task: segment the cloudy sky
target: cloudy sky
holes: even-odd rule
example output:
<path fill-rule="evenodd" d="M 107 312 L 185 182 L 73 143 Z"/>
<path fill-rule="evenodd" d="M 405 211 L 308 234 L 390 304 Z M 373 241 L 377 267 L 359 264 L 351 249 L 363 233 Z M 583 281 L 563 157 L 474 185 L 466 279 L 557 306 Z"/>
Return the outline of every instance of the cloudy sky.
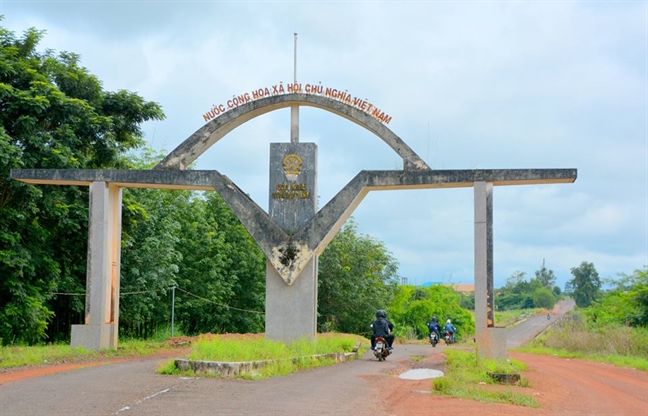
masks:
<path fill-rule="evenodd" d="M 560 287 L 571 277 L 570 268 L 592 261 L 601 276 L 612 278 L 648 265 L 648 43 L 648 13 L 645 1 L 354 1 L 235 1 L 51 1 L 0 1 L 1 25 L 19 34 L 31 26 L 48 31 L 41 47 L 78 53 L 84 66 L 101 79 L 106 90 L 128 89 L 162 105 L 168 119 L 143 126 L 150 147 L 171 151 L 205 123 L 202 115 L 235 95 L 293 80 L 293 33 L 298 32 L 298 81 L 337 88 L 374 103 L 393 118 L 388 126 L 434 169 L 578 168 L 578 180 L 573 184 L 496 187 L 494 191 L 494 233 L 495 287 L 501 286 L 517 270 L 533 276 L 543 263 L 556 274 Z M 412 283 L 434 282 L 471 283 L 473 279 L 473 192 L 469 189 L 371 192 L 353 215 L 360 231 L 384 242 L 400 263 L 400 273 Z M 317 143 L 319 151 L 319 198 L 322 206 L 362 169 L 400 169 L 403 162 L 377 136 L 346 120 L 323 110 L 303 107 L 300 112 L 300 141 Z M 235 130 L 197 159 L 197 169 L 214 169 L 229 176 L 261 206 L 268 209 L 269 143 L 290 141 L 290 110 L 282 109 L 257 118 Z"/>

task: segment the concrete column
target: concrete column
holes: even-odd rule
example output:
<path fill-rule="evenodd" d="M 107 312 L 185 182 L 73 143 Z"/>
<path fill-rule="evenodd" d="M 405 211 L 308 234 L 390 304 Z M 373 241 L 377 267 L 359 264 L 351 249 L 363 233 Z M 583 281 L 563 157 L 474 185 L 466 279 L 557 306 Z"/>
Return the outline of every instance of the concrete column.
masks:
<path fill-rule="evenodd" d="M 299 228 L 315 215 L 317 196 L 317 146 L 313 143 L 272 143 L 270 150 L 269 214 L 273 221 L 290 235 L 294 234 Z M 265 326 L 266 338 L 288 342 L 304 337 L 314 338 L 317 332 L 317 256 L 313 256 L 307 265 L 291 286 L 286 284 L 268 261 L 266 267 L 266 319 Z"/>
<path fill-rule="evenodd" d="M 276 271 L 269 261 L 266 262 L 266 325 L 265 330 L 267 339 L 282 341 L 287 343 L 302 338 L 314 338 L 317 332 L 317 255 L 313 257 L 292 285 L 288 286 Z"/>
<path fill-rule="evenodd" d="M 109 185 L 109 203 L 110 207 L 109 214 L 109 237 L 110 245 L 109 249 L 110 269 L 110 316 L 109 322 L 112 326 L 110 344 L 110 348 L 117 348 L 118 342 L 119 314 L 120 283 L 121 237 L 122 188 L 114 185 Z"/>
<path fill-rule="evenodd" d="M 493 183 L 480 181 L 474 183 L 474 211 L 475 281 L 475 332 L 479 355 L 485 358 L 498 359 L 506 357 L 506 335 L 505 328 L 495 328 L 494 315 L 493 258 L 493 201 L 492 197 Z"/>
<path fill-rule="evenodd" d="M 88 243 L 86 288 L 85 325 L 72 325 L 71 346 L 82 346 L 87 349 L 96 350 L 107 348 L 116 348 L 117 344 L 119 293 L 120 242 L 121 232 L 121 189 L 115 186 L 110 186 L 105 182 L 97 181 L 90 184 L 90 203 Z"/>

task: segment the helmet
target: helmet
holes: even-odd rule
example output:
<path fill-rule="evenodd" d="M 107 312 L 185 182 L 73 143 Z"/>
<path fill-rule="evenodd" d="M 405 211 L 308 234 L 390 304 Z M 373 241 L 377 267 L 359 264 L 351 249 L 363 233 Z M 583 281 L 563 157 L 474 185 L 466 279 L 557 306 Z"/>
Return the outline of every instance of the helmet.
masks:
<path fill-rule="evenodd" d="M 386 318 L 387 316 L 387 315 L 386 311 L 382 310 L 378 310 L 376 313 L 376 318 Z"/>
<path fill-rule="evenodd" d="M 451 324 L 451 320 L 449 318 L 447 321 L 447 324 Z"/>
<path fill-rule="evenodd" d="M 437 320 L 437 319 L 434 315 L 431 319 L 432 322 L 436 322 Z"/>

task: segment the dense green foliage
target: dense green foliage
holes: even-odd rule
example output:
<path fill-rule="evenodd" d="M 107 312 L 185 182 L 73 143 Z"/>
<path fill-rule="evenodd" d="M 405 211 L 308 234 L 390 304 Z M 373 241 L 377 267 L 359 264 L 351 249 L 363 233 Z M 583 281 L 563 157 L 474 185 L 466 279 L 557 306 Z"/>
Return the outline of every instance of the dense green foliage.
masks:
<path fill-rule="evenodd" d="M 641 270 L 635 270 L 632 275 L 621 274 L 619 279 L 610 281 L 612 288 L 598 296 L 600 297 L 588 308 L 584 310 L 586 314 L 592 323 L 600 326 L 607 325 L 627 325 L 633 327 L 648 327 L 648 265 Z"/>
<path fill-rule="evenodd" d="M 52 293 L 76 293 L 85 290 L 85 272 L 88 194 L 87 189 L 71 187 L 34 186 L 9 179 L 10 169 L 45 168 L 104 168 L 124 166 L 123 152 L 143 145 L 143 138 L 139 126 L 143 121 L 164 118 L 159 106 L 127 91 L 109 92 L 103 90 L 100 81 L 79 64 L 79 57 L 71 53 L 38 52 L 37 47 L 44 33 L 35 29 L 28 29 L 21 38 L 0 26 L 0 343 L 35 342 L 62 331 L 81 319 L 84 303 L 83 297 L 60 297 Z"/>
<path fill-rule="evenodd" d="M 543 262 L 542 268 L 536 272 L 536 277 L 527 280 L 525 272 L 516 272 L 508 279 L 504 287 L 496 290 L 495 299 L 495 303 L 498 310 L 526 309 L 537 308 L 552 308 L 556 301 L 556 293 L 560 293 L 555 286 L 553 291 L 551 287 L 555 282 L 555 277 L 553 277 L 553 271 L 546 269 Z"/>
<path fill-rule="evenodd" d="M 567 318 L 559 321 L 531 344 L 530 350 L 534 352 L 552 354 L 568 357 L 581 357 L 644 370 L 648 372 L 648 267 L 644 266 L 643 270 L 635 270 L 632 275 L 621 274 L 619 279 L 608 281 L 612 288 L 606 291 L 596 289 L 596 296 L 592 298 L 590 306 L 586 308 L 580 308 Z M 595 270 L 592 264 L 583 262 L 574 275 L 581 277 L 584 273 L 594 277 Z M 597 274 L 595 280 L 599 280 Z M 595 284 L 588 287 L 596 287 Z"/>
<path fill-rule="evenodd" d="M 399 285 L 397 289 L 393 300 L 388 309 L 390 319 L 395 325 L 395 331 L 398 336 L 410 338 L 411 337 L 423 338 L 428 336 L 427 324 L 434 315 L 443 326 L 448 318 L 457 329 L 456 336 L 458 340 L 474 333 L 474 323 L 471 313 L 467 310 L 461 307 L 461 296 L 448 286 L 438 285 L 427 287 L 419 287 L 411 285 Z"/>
<path fill-rule="evenodd" d="M 194 192 L 173 190 L 125 189 L 124 194 L 124 222 L 127 226 L 122 238 L 122 267 L 120 309 L 120 329 L 125 336 L 150 337 L 162 328 L 168 327 L 171 317 L 171 288 L 175 286 L 175 325 L 184 333 L 190 335 L 211 332 L 262 332 L 264 326 L 265 258 L 251 237 L 218 194 L 214 192 Z M 137 168 L 150 168 L 165 155 L 146 150 L 138 155 L 129 157 Z"/>
<path fill-rule="evenodd" d="M 68 169 L 129 168 L 149 169 L 165 155 L 147 151 L 133 155 L 131 151 L 144 145 L 140 123 L 165 117 L 159 107 L 128 91 L 104 92 L 99 80 L 80 65 L 77 54 L 36 51 L 43 32 L 30 28 L 21 39 L 0 28 L 0 344 L 28 344 L 69 339 L 70 325 L 83 323 L 85 304 L 88 206 L 88 188 L 27 185 L 9 178 L 11 168 L 64 168 Z M 264 330 L 265 256 L 217 193 L 140 189 L 123 189 L 122 244 L 119 318 L 122 337 L 148 337 L 168 329 L 171 320 L 172 292 L 175 287 L 175 333 L 194 334 L 208 332 L 259 332 Z M 352 221 L 335 238 L 320 258 L 320 326 L 341 331 L 363 333 L 376 308 L 388 306 L 395 285 L 397 264 L 382 242 L 358 234 Z"/>
<path fill-rule="evenodd" d="M 599 296 L 601 288 L 601 281 L 593 263 L 583 262 L 578 267 L 571 268 L 571 273 L 573 277 L 568 283 L 569 293 L 575 301 L 577 306 L 582 307 L 589 307 Z"/>
<path fill-rule="evenodd" d="M 388 309 L 396 286 L 398 264 L 385 247 L 383 243 L 366 235 L 358 234 L 355 224 L 351 218 L 334 238 L 319 259 L 318 288 L 318 326 L 322 332 L 333 331 L 360 334 L 367 334 L 377 309 Z"/>

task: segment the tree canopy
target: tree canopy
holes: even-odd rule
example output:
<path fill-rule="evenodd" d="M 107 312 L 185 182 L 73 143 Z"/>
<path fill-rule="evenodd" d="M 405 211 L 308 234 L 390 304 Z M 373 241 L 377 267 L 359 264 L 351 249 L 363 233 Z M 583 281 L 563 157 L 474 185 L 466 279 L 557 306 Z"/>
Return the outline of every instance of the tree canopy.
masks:
<path fill-rule="evenodd" d="M 333 330 L 350 333 L 365 334 L 369 331 L 369 325 L 374 319 L 374 315 L 377 309 L 387 309 L 393 295 L 398 278 L 397 272 L 398 264 L 383 243 L 366 235 L 358 234 L 355 222 L 351 218 L 327 247 L 319 259 L 318 286 L 318 326 L 325 331 Z"/>
<path fill-rule="evenodd" d="M 571 289 L 571 295 L 574 299 L 578 307 L 588 307 L 600 296 L 601 281 L 597 272 L 593 264 L 584 261 L 577 267 L 571 268 L 572 279 L 568 282 Z"/>
<path fill-rule="evenodd" d="M 613 288 L 601 294 L 601 296 L 585 311 L 589 318 L 598 325 L 626 325 L 636 327 L 648 327 L 648 266 L 644 266 L 644 268 L 636 270 L 630 275 L 625 274 L 621 274 L 618 279 L 609 281 Z"/>
<path fill-rule="evenodd" d="M 427 324 L 432 316 L 436 316 L 442 327 L 447 319 L 451 319 L 453 324 L 457 329 L 457 336 L 461 338 L 474 332 L 474 321 L 469 311 L 461 307 L 461 295 L 456 292 L 450 286 L 438 285 L 427 287 L 419 287 L 411 285 L 399 285 L 397 289 L 393 300 L 388 310 L 396 328 L 397 333 L 404 335 L 408 334 L 421 338 L 428 336 Z"/>
<path fill-rule="evenodd" d="M 44 32 L 31 28 L 18 38 L 13 32 L 0 27 L 0 338 L 2 343 L 21 342 L 35 342 L 45 337 L 49 321 L 51 329 L 66 327 L 83 312 L 83 297 L 58 298 L 55 293 L 84 291 L 86 253 L 88 189 L 73 187 L 36 186 L 10 180 L 10 169 L 34 168 L 116 168 L 125 166 L 124 152 L 144 144 L 140 123 L 149 120 L 162 119 L 164 115 L 159 105 L 128 91 L 109 92 L 103 89 L 100 81 L 79 63 L 79 56 L 69 52 L 37 51 Z"/>
<path fill-rule="evenodd" d="M 556 301 L 556 296 L 560 296 L 560 289 L 554 285 L 556 279 L 553 270 L 546 268 L 544 259 L 541 268 L 535 272 L 535 277 L 527 280 L 526 273 L 517 271 L 508 278 L 504 287 L 496 290 L 495 302 L 496 306 L 499 310 L 541 308 L 552 308 Z"/>

